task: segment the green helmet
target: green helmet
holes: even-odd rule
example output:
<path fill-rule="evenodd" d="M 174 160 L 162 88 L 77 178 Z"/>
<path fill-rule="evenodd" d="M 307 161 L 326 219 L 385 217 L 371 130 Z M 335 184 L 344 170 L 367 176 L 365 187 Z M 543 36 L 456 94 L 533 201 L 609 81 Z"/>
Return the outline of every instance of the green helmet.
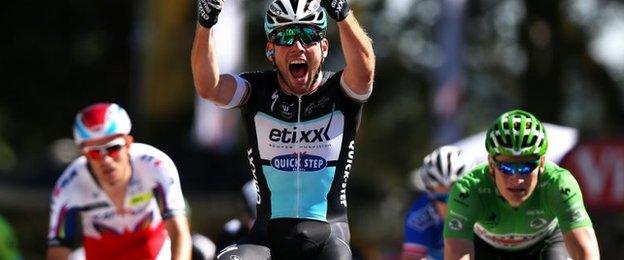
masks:
<path fill-rule="evenodd" d="M 485 144 L 486 149 L 491 156 L 499 155 L 520 156 L 536 155 L 541 157 L 546 153 L 548 145 L 548 141 L 545 129 L 542 123 L 532 114 L 521 110 L 513 110 L 504 113 L 497 118 L 487 132 Z"/>

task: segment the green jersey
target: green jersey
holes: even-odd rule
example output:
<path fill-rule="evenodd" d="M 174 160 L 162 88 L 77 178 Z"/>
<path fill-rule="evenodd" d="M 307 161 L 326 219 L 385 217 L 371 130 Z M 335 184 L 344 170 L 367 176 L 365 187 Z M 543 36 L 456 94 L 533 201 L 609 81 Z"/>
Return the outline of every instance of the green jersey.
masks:
<path fill-rule="evenodd" d="M 584 207 L 582 196 L 578 184 L 570 172 L 551 162 L 546 162 L 544 171 L 539 175 L 537 185 L 531 196 L 517 208 L 513 208 L 500 194 L 486 164 L 482 164 L 476 167 L 455 183 L 449 195 L 448 206 L 448 214 L 445 220 L 444 229 L 444 238 L 461 238 L 471 240 L 475 234 L 492 246 L 499 249 L 514 250 L 523 249 L 535 244 L 559 229 L 564 233 L 576 228 L 585 227 L 591 227 L 592 223 Z"/>
<path fill-rule="evenodd" d="M 17 239 L 11 227 L 7 221 L 0 215 L 0 260 L 13 260 L 20 259 L 17 247 Z"/>

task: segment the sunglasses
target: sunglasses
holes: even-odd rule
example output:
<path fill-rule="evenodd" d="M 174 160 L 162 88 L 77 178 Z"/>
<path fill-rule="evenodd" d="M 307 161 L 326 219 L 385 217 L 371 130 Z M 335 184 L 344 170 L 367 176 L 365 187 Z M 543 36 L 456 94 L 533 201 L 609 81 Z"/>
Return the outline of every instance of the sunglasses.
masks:
<path fill-rule="evenodd" d="M 126 145 L 125 139 L 121 138 L 117 138 L 103 145 L 86 147 L 83 149 L 86 157 L 93 160 L 103 160 L 106 155 L 114 159 L 118 159 L 121 149 Z"/>
<path fill-rule="evenodd" d="M 444 192 L 428 192 L 427 195 L 430 199 L 436 201 L 446 203 L 448 199 L 448 193 Z"/>
<path fill-rule="evenodd" d="M 507 175 L 512 176 L 516 174 L 524 175 L 528 175 L 532 173 L 540 164 L 540 160 L 524 162 L 501 162 L 494 160 L 496 167 L 503 173 Z"/>
<path fill-rule="evenodd" d="M 279 29 L 270 35 L 269 40 L 272 43 L 282 46 L 290 46 L 294 45 L 297 39 L 305 46 L 315 44 L 321 41 L 325 36 L 325 32 L 317 27 L 309 25 L 295 25 L 293 26 L 288 26 Z"/>

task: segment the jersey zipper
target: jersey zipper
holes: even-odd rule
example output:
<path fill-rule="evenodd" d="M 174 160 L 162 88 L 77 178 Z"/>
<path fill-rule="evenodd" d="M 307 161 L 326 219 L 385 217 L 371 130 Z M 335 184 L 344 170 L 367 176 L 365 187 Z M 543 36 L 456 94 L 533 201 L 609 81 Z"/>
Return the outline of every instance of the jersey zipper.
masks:
<path fill-rule="evenodd" d="M 297 161 L 296 182 L 296 188 L 297 192 L 296 197 L 296 217 L 299 218 L 300 216 L 300 211 L 299 213 L 301 196 L 300 188 L 301 190 L 300 181 L 300 176 L 301 156 L 300 145 L 297 139 L 295 141 L 297 157 L 296 163 Z M 296 131 L 301 131 L 301 114 L 302 96 L 297 96 L 298 98 L 297 121 L 297 126 L 298 130 Z M 299 138 L 299 136 L 296 137 Z"/>

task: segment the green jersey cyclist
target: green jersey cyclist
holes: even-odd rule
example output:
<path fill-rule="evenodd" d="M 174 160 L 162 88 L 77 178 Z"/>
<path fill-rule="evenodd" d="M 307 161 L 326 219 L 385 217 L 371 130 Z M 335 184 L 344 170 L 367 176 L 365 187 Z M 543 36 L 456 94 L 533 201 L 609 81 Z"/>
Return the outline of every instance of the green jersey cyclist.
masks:
<path fill-rule="evenodd" d="M 445 259 L 566 259 L 570 256 L 574 259 L 599 259 L 598 245 L 591 221 L 585 209 L 578 184 L 570 172 L 543 158 L 548 146 L 548 139 L 543 125 L 533 114 L 520 110 L 514 110 L 501 114 L 487 131 L 485 144 L 489 155 L 488 162 L 474 168 L 454 185 L 449 196 L 448 205 L 448 214 L 444 226 Z"/>

